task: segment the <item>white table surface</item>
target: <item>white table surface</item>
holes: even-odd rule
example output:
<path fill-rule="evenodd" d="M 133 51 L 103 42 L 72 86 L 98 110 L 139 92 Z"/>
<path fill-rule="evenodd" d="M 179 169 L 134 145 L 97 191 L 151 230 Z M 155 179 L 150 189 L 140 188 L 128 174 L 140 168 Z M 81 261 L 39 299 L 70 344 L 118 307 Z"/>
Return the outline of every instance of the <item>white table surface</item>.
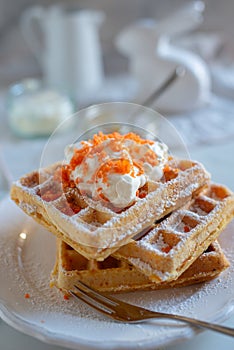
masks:
<path fill-rule="evenodd" d="M 234 190 L 234 136 L 228 134 L 226 140 L 223 134 L 218 141 L 213 140 L 205 144 L 203 135 L 202 146 L 192 143 L 189 147 L 189 152 L 192 158 L 201 161 L 212 174 L 213 180 L 225 184 Z M 8 129 L 6 121 L 1 113 L 0 120 L 1 125 L 0 132 L 0 145 L 4 153 L 5 158 L 9 158 L 9 167 L 14 179 L 25 172 L 29 171 L 38 164 L 41 152 L 46 140 L 37 141 L 30 144 L 30 141 L 20 141 L 11 136 Z M 41 349 L 48 350 L 58 350 L 63 348 L 46 344 L 29 336 L 23 334 L 13 329 L 4 322 L 0 320 L 0 350 L 37 350 Z M 229 337 L 220 335 L 206 330 L 191 340 L 162 349 L 173 350 L 193 350 L 197 349 L 202 350 L 234 350 L 234 339 Z M 20 149 L 22 146 L 28 150 L 27 155 L 23 158 L 19 159 Z M 226 325 L 234 327 L 234 315 L 225 322 Z M 234 112 L 232 117 L 230 114 L 227 119 L 234 119 Z M 187 128 L 188 133 L 192 132 L 192 129 Z M 189 139 L 189 133 L 186 137 Z"/>

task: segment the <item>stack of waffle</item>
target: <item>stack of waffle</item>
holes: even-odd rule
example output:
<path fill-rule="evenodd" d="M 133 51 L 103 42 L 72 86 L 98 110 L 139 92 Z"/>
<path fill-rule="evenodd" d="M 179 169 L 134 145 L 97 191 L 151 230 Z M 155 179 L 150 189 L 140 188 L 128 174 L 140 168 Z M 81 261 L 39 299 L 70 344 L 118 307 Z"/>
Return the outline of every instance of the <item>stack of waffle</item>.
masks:
<path fill-rule="evenodd" d="M 57 253 L 55 266 L 51 276 L 51 283 L 66 293 L 80 280 L 98 291 L 113 292 L 168 288 L 187 285 L 209 280 L 220 274 L 229 264 L 217 240 L 220 233 L 230 221 L 234 215 L 234 194 L 224 186 L 211 183 L 209 175 L 200 163 L 186 160 L 170 160 L 162 179 L 154 184 L 147 184 L 147 195 L 143 198 L 139 197 L 137 201 L 129 207 L 117 212 L 100 204 L 96 206 L 90 206 L 76 187 L 65 185 L 58 174 L 62 173 L 63 165 L 59 163 L 24 176 L 13 184 L 11 192 L 11 197 L 21 209 L 57 236 Z"/>

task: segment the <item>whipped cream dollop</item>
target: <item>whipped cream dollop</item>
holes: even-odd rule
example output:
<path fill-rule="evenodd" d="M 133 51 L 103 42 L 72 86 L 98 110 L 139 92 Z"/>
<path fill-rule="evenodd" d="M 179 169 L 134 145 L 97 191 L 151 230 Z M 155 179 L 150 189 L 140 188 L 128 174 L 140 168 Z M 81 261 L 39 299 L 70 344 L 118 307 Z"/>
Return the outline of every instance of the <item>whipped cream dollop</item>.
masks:
<path fill-rule="evenodd" d="M 162 177 L 165 164 L 168 160 L 168 149 L 166 145 L 157 141 L 145 140 L 133 133 L 122 135 L 115 133 L 105 135 L 101 133 L 94 136 L 93 140 L 85 141 L 66 146 L 65 153 L 66 162 L 70 170 L 70 177 L 75 183 L 81 193 L 86 195 L 95 200 L 102 200 L 112 204 L 112 206 L 122 209 L 128 207 L 136 200 L 139 195 L 139 190 L 148 182 L 158 182 Z"/>

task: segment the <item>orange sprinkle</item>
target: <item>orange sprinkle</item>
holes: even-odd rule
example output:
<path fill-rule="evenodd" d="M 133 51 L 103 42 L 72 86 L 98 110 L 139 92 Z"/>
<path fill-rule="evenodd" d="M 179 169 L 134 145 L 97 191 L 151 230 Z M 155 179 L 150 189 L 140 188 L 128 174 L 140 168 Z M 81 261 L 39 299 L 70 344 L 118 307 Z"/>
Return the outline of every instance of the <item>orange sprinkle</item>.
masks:
<path fill-rule="evenodd" d="M 146 162 L 153 166 L 159 165 L 158 164 L 158 159 L 157 155 L 153 150 L 149 149 L 149 151 L 148 149 L 144 156 L 141 160 L 142 162 Z"/>
<path fill-rule="evenodd" d="M 63 295 L 64 300 L 69 300 L 69 296 L 65 294 L 64 297 Z"/>
<path fill-rule="evenodd" d="M 171 248 L 168 244 L 168 246 L 162 248 L 162 252 L 168 253 L 171 249 Z"/>
<path fill-rule="evenodd" d="M 138 172 L 137 176 L 144 174 L 144 170 L 142 166 L 141 166 L 139 162 L 133 161 L 133 165 L 138 168 Z M 134 174 L 131 174 L 131 176 L 134 176 Z"/>
<path fill-rule="evenodd" d="M 23 296 L 27 299 L 31 298 L 30 297 L 30 294 L 28 293 L 27 293 Z"/>
<path fill-rule="evenodd" d="M 188 226 L 184 226 L 184 231 L 185 233 L 190 232 L 190 227 Z"/>
<path fill-rule="evenodd" d="M 141 189 L 137 191 L 136 196 L 137 196 L 142 199 L 145 198 L 148 193 L 148 191 L 144 189 L 145 190 Z"/>
<path fill-rule="evenodd" d="M 166 165 L 163 170 L 166 182 L 167 181 L 169 181 L 177 177 L 180 170 L 177 168 L 175 169 L 171 167 L 168 165 Z"/>
<path fill-rule="evenodd" d="M 104 200 L 105 201 L 109 202 L 108 198 L 104 195 L 101 188 L 100 187 L 97 191 L 100 198 Z"/>

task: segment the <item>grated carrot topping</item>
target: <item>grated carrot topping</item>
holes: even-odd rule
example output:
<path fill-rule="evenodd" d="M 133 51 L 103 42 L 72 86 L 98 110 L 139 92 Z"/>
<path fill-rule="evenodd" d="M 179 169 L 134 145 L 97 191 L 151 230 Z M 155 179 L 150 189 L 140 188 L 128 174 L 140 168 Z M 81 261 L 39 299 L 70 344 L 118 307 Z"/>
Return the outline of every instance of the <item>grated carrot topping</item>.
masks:
<path fill-rule="evenodd" d="M 100 133 L 94 135 L 93 138 L 94 139 L 89 140 L 89 144 L 90 143 L 94 146 L 96 146 L 100 144 L 104 141 L 109 139 L 113 139 L 113 141 L 117 141 L 126 140 L 126 139 L 134 141 L 139 144 L 148 144 L 153 145 L 154 143 L 154 141 L 147 139 L 143 139 L 138 135 L 132 132 L 130 132 L 124 135 L 119 134 L 121 133 L 115 132 L 108 134 L 103 134 L 102 132 L 98 132 Z"/>
<path fill-rule="evenodd" d="M 129 133 L 123 136 L 124 139 L 127 139 L 132 140 L 139 144 L 143 145 L 144 144 L 148 144 L 153 145 L 154 143 L 154 141 L 146 139 L 143 139 L 138 135 L 132 132 Z"/>
<path fill-rule="evenodd" d="M 85 157 L 89 154 L 90 150 L 90 147 L 86 142 L 81 149 L 75 149 L 74 152 L 73 156 L 70 162 L 70 166 L 73 171 L 76 167 L 76 166 L 80 165 Z"/>
<path fill-rule="evenodd" d="M 92 139 L 87 142 L 83 141 L 80 143 L 84 146 L 79 149 L 75 149 L 73 156 L 70 162 L 70 171 L 74 170 L 77 166 L 81 164 L 84 159 L 88 154 L 90 158 L 94 154 L 99 154 L 99 160 L 101 160 L 100 158 L 105 156 L 106 154 L 103 149 L 104 147 L 103 142 L 106 140 L 110 140 L 109 147 L 115 152 L 119 152 L 123 147 L 121 143 L 122 140 L 131 140 L 135 142 L 140 145 L 147 144 L 151 145 L 155 142 L 147 139 L 143 139 L 138 135 L 132 132 L 122 135 L 118 132 L 114 132 L 109 134 L 104 134 L 100 132 L 94 135 Z M 157 156 L 152 150 L 148 150 L 146 154 L 147 160 L 149 160 L 151 165 L 157 165 Z M 139 152 L 137 149 L 137 147 L 135 152 Z"/>
<path fill-rule="evenodd" d="M 108 155 L 105 149 L 104 141 L 109 140 L 107 147 L 114 152 L 119 152 L 125 149 L 125 145 L 121 141 L 127 140 L 131 140 L 135 142 L 131 147 L 133 154 L 132 158 L 134 159 L 134 154 L 140 154 L 139 145 L 145 145 L 143 144 L 153 145 L 154 141 L 146 139 L 143 139 L 132 131 L 122 136 L 119 132 L 115 132 L 107 134 L 103 134 L 103 132 L 99 132 L 93 136 L 93 138 L 87 141 L 81 141 L 82 148 L 75 149 L 69 165 L 64 168 L 63 180 L 63 184 L 69 184 L 70 173 L 78 166 L 80 165 L 87 156 L 90 158 L 97 156 L 98 162 L 101 163 L 106 159 Z M 108 185 L 108 175 L 112 173 L 122 174 L 128 174 L 133 177 L 135 177 L 145 173 L 142 165 L 146 162 L 152 166 L 157 166 L 159 162 L 157 154 L 152 149 L 148 149 L 139 161 L 134 161 L 127 159 L 129 158 L 111 159 L 107 161 L 94 173 L 89 181 L 91 183 L 98 182 L 98 179 L 102 179 L 102 181 Z M 170 170 L 165 168 L 164 170 L 166 179 L 177 176 L 176 171 L 171 169 Z M 89 166 L 87 161 L 82 164 L 82 172 L 84 176 L 89 172 Z M 83 180 L 80 178 L 76 178 L 76 183 L 73 182 L 74 186 Z M 136 174 L 135 168 L 139 171 Z"/>
<path fill-rule="evenodd" d="M 113 159 L 109 160 L 102 165 L 101 166 L 98 170 L 96 174 L 96 176 L 99 180 L 101 178 L 105 184 L 106 183 L 108 182 L 108 174 L 113 173 L 125 174 L 130 173 L 133 167 L 130 161 L 130 160 L 124 158 L 122 159 Z"/>

